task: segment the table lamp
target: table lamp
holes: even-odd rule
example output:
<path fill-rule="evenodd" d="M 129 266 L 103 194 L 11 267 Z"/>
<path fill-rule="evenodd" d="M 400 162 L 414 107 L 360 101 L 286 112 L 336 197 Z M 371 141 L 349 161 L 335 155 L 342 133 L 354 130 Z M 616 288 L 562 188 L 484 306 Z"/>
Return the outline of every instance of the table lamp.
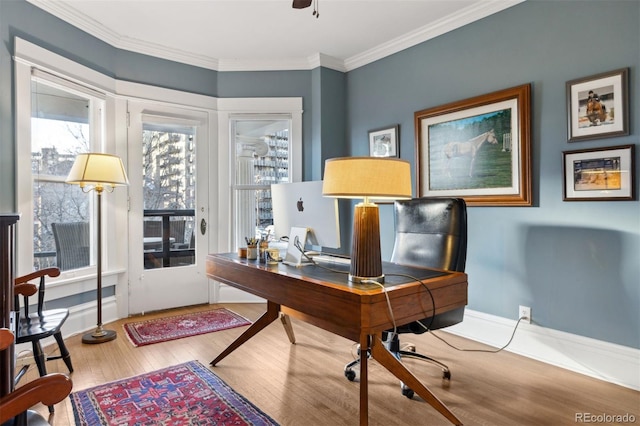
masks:
<path fill-rule="evenodd" d="M 77 156 L 66 180 L 70 184 L 78 184 L 83 192 L 87 193 L 93 190 L 97 195 L 97 323 L 97 327 L 93 332 L 83 335 L 82 342 L 92 344 L 107 342 L 116 339 L 117 335 L 114 330 L 105 330 L 102 325 L 102 228 L 101 220 L 102 216 L 101 201 L 103 191 L 112 192 L 116 186 L 125 186 L 129 184 L 123 164 L 119 157 L 112 155 L 100 153 L 84 153 Z"/>
<path fill-rule="evenodd" d="M 323 184 L 323 195 L 337 198 L 364 199 L 355 206 L 353 228 L 349 281 L 355 283 L 371 280 L 383 282 L 380 240 L 379 209 L 373 201 L 390 201 L 400 199 L 408 199 L 412 198 L 410 166 L 408 161 L 392 158 L 364 157 L 345 157 L 326 160 L 325 165 Z"/>

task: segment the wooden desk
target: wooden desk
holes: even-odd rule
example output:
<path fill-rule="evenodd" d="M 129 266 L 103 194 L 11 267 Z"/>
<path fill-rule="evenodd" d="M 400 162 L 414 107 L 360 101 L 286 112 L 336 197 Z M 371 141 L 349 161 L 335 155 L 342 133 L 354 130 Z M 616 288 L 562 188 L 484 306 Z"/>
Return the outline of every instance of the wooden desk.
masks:
<path fill-rule="evenodd" d="M 331 272 L 316 266 L 293 267 L 281 264 L 271 266 L 238 258 L 236 254 L 208 254 L 206 261 L 206 269 L 208 277 L 263 298 L 267 300 L 267 311 L 227 348 L 210 363 L 214 366 L 241 345 L 283 314 L 289 315 L 359 343 L 360 347 L 360 425 L 368 425 L 368 391 L 367 348 L 377 361 L 454 424 L 461 425 L 460 420 L 398 360 L 384 347 L 380 337 L 382 332 L 393 328 L 393 321 L 388 308 L 384 290 L 374 284 L 348 284 L 346 274 Z M 389 297 L 397 326 L 433 315 L 433 305 L 437 314 L 467 305 L 467 276 L 463 273 L 424 269 L 385 263 L 382 268 L 385 275 L 385 291 Z M 393 274 L 403 274 L 418 278 L 431 290 L 434 299 L 420 282 Z M 331 268 L 348 271 L 349 266 L 337 264 Z M 289 339 L 294 342 L 292 330 L 288 329 Z"/>

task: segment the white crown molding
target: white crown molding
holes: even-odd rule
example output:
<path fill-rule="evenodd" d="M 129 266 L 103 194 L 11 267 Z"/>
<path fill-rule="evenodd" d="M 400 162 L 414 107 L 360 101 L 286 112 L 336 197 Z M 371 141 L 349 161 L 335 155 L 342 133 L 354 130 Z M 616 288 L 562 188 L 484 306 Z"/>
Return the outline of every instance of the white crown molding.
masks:
<path fill-rule="evenodd" d="M 514 0 L 506 2 L 501 0 L 486 0 L 466 8 L 455 14 L 410 32 L 402 36 L 377 46 L 374 48 L 346 59 L 344 64 L 347 72 L 419 44 L 466 25 L 516 5 L 526 0 Z"/>
<path fill-rule="evenodd" d="M 310 69 L 308 59 L 304 58 L 295 59 L 293 58 L 275 61 L 265 60 L 248 60 L 226 59 L 219 59 L 219 66 L 216 70 L 221 72 L 230 71 L 273 71 L 296 70 L 306 70 Z"/>
<path fill-rule="evenodd" d="M 125 50 L 172 61 L 191 65 L 213 70 L 219 70 L 219 60 L 205 55 L 200 55 L 185 51 L 168 47 L 154 43 L 152 43 L 129 37 L 118 37 L 118 44 L 110 43 L 115 47 Z"/>
<path fill-rule="evenodd" d="M 313 55 L 308 58 L 309 65 L 309 69 L 319 68 L 320 66 L 342 72 L 347 72 L 344 61 L 321 53 L 316 53 L 318 54 Z"/>
<path fill-rule="evenodd" d="M 431 39 L 480 19 L 518 4 L 526 0 L 485 0 L 465 9 L 438 22 L 426 26 L 349 58 L 344 61 L 319 53 L 304 58 L 281 60 L 240 60 L 210 57 L 191 53 L 161 45 L 119 35 L 100 23 L 64 3 L 44 0 L 27 0 L 28 2 L 101 40 L 116 48 L 217 71 L 270 71 L 293 70 L 309 70 L 321 66 L 343 72 L 350 71 Z"/>

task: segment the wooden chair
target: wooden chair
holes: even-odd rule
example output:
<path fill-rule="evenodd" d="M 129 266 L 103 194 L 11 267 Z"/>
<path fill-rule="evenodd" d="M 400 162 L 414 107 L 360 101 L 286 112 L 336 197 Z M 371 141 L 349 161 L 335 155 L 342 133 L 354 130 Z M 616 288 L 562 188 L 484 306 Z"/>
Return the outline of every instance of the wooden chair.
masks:
<path fill-rule="evenodd" d="M 64 400 L 70 393 L 72 389 L 72 382 L 66 375 L 59 373 L 53 373 L 28 383 L 0 398 L 0 424 L 8 424 L 17 426 L 28 425 L 32 426 L 49 425 L 47 421 L 35 412 L 29 411 L 30 408 L 39 403 L 51 406 Z M 0 351 L 4 351 L 14 343 L 14 337 L 10 330 L 5 328 L 0 328 Z"/>
<path fill-rule="evenodd" d="M 73 369 L 70 355 L 66 347 L 62 336 L 61 329 L 69 314 L 68 308 L 44 310 L 45 288 L 45 276 L 56 277 L 60 275 L 60 270 L 55 267 L 40 270 L 24 276 L 16 278 L 14 290 L 16 310 L 19 306 L 19 296 L 23 295 L 23 303 L 22 310 L 18 312 L 19 317 L 17 323 L 16 344 L 31 342 L 35 360 L 40 376 L 44 376 L 47 374 L 45 362 L 49 360 L 62 359 L 71 373 Z M 41 346 L 41 340 L 53 336 L 57 343 L 61 355 L 46 357 Z M 39 284 L 37 288 L 37 299 L 36 312 L 30 312 L 29 296 L 36 294 L 36 286 L 28 282 L 39 278 Z"/>

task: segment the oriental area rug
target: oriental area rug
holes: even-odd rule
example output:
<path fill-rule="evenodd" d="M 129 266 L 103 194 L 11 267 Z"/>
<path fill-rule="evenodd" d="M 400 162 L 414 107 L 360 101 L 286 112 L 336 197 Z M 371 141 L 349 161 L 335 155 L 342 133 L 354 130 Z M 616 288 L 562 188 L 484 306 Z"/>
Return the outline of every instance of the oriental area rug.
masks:
<path fill-rule="evenodd" d="M 81 426 L 114 425 L 123 426 L 156 425 L 178 426 L 183 425 L 225 425 L 278 426 L 275 421 L 244 397 L 236 392 L 206 367 L 196 360 L 182 364 L 72 393 L 70 397 L 76 425 Z"/>
<path fill-rule="evenodd" d="M 123 327 L 127 336 L 134 346 L 141 346 L 173 340 L 252 324 L 247 319 L 225 308 L 220 308 L 212 310 L 178 315 L 135 322 L 125 323 Z"/>

